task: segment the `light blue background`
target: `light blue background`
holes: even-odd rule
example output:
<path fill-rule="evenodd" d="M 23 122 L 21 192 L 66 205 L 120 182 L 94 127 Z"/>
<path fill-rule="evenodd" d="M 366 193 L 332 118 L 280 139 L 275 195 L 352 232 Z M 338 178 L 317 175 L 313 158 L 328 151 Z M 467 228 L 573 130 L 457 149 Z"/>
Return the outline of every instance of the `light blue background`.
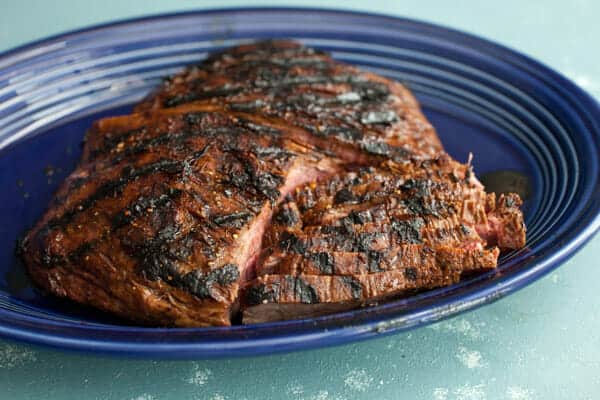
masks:
<path fill-rule="evenodd" d="M 509 400 L 596 399 L 600 398 L 600 295 L 600 236 L 597 236 L 568 263 L 535 284 L 492 305 L 438 324 L 382 339 L 335 348 L 250 359 L 190 362 L 112 359 L 82 354 L 64 353 L 0 340 L 0 399 L 133 399 L 148 400 L 171 399 L 282 399 L 327 400 L 358 399 Z M 427 20 L 471 32 L 520 50 L 562 72 L 600 99 L 600 54 L 598 50 L 600 1 L 527 1 L 507 0 L 499 2 L 469 1 L 361 1 L 301 1 L 292 4 L 359 9 Z M 0 51 L 63 31 L 112 20 L 170 11 L 251 4 L 238 1 L 86 1 L 0 1 Z M 252 5 L 284 5 L 292 3 L 259 1 Z"/>

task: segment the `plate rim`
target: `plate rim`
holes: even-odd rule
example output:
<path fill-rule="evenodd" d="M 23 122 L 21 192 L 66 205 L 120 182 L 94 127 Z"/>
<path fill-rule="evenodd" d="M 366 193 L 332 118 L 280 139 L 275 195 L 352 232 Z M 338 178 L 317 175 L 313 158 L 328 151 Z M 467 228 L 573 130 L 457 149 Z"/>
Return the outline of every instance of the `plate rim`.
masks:
<path fill-rule="evenodd" d="M 575 229 L 576 234 L 562 247 L 543 256 L 529 268 L 513 275 L 495 285 L 476 287 L 467 292 L 449 296 L 429 307 L 415 308 L 408 316 L 374 319 L 361 323 L 329 329 L 304 327 L 296 332 L 284 331 L 283 335 L 271 334 L 264 337 L 240 339 L 241 338 L 198 341 L 190 338 L 189 333 L 214 331 L 219 332 L 266 328 L 273 324 L 220 328 L 149 328 L 130 326 L 105 326 L 69 323 L 31 316 L 0 309 L 0 336 L 37 344 L 42 344 L 61 349 L 88 351 L 126 356 L 172 358 L 207 358 L 257 355 L 283 352 L 342 344 L 390 334 L 420 326 L 468 311 L 493 302 L 532 283 L 559 266 L 591 239 L 600 228 L 600 203 L 592 211 L 590 218 Z M 600 119 L 600 104 L 590 95 L 554 69 L 520 52 L 477 35 L 429 22 L 377 13 L 331 8 L 305 7 L 225 7 L 157 14 L 133 18 L 119 19 L 109 22 L 88 26 L 43 38 L 14 47 L 0 53 L 0 65 L 15 56 L 26 53 L 55 42 L 102 30 L 141 23 L 187 16 L 245 12 L 312 12 L 384 19 L 397 23 L 409 24 L 439 32 L 446 32 L 490 49 L 507 57 L 509 62 L 525 66 L 539 78 L 547 77 L 556 82 L 577 101 L 581 103 L 580 108 Z M 159 336 L 167 331 L 186 334 L 187 340 L 169 342 Z M 122 339 L 77 336 L 79 333 L 103 333 L 126 334 Z M 38 324 L 58 330 L 66 328 L 71 332 L 36 331 Z M 155 337 L 141 340 L 132 333 L 152 333 Z M 600 183 L 592 193 L 600 192 Z M 594 135 L 600 138 L 600 129 Z"/>

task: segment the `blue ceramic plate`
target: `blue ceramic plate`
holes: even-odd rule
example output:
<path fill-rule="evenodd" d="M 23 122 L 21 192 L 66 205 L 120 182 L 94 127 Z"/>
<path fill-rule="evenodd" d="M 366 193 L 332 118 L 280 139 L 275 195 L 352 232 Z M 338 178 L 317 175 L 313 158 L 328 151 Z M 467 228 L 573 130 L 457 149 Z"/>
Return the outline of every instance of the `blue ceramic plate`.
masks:
<path fill-rule="evenodd" d="M 191 358 L 263 354 L 331 345 L 375 337 L 419 326 L 491 302 L 532 282 L 571 256 L 600 226 L 599 156 L 600 152 L 600 108 L 595 101 L 559 74 L 516 52 L 478 38 L 438 26 L 386 16 L 313 9 L 233 9 L 187 13 L 127 21 L 71 33 L 22 47 L 0 56 L 0 278 L 0 335 L 64 348 L 152 357 Z M 172 329 L 135 327 L 93 310 L 43 296 L 30 287 L 14 254 L 15 241 L 41 216 L 57 186 L 75 166 L 80 156 L 82 136 L 93 120 L 106 116 L 125 113 L 164 77 L 218 49 L 260 38 L 292 38 L 333 53 L 334 57 L 406 83 L 415 92 L 451 155 L 464 162 L 472 151 L 478 175 L 506 169 L 525 175 L 531 189 L 525 205 L 528 247 L 503 256 L 498 270 L 451 287 L 374 307 L 312 319 L 225 328 Z"/>

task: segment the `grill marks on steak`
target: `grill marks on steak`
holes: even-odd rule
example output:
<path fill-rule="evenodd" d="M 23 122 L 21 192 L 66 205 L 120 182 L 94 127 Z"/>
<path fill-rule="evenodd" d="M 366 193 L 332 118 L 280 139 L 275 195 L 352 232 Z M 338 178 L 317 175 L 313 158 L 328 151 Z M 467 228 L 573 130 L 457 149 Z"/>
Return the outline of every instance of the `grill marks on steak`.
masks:
<path fill-rule="evenodd" d="M 31 274 L 35 281 L 52 292 L 103 308 L 115 311 L 111 301 L 93 295 L 91 288 L 80 294 L 84 287 L 64 287 L 61 283 L 66 275 L 85 273 L 94 282 L 103 286 L 108 295 L 133 301 L 125 306 L 123 315 L 144 322 L 181 325 L 221 325 L 229 323 L 231 312 L 235 311 L 239 281 L 247 275 L 257 256 L 264 229 L 268 222 L 273 204 L 292 187 L 336 170 L 338 161 L 275 135 L 259 135 L 237 124 L 235 118 L 224 113 L 157 115 L 144 120 L 124 118 L 99 124 L 90 135 L 95 145 L 88 144 L 87 158 L 59 192 L 55 206 L 30 233 L 25 242 Z M 127 129 L 132 123 L 136 126 L 134 133 Z M 140 314 L 130 315 L 131 310 L 135 310 Z M 114 145 L 105 145 L 114 138 Z"/>
<path fill-rule="evenodd" d="M 212 56 L 200 65 L 189 69 L 165 82 L 158 92 L 136 108 L 139 113 L 197 105 L 222 108 L 253 118 L 259 116 L 263 119 L 274 121 L 283 126 L 284 131 L 293 126 L 311 134 L 312 140 L 323 139 L 335 142 L 339 146 L 345 144 L 360 148 L 364 153 L 389 157 L 402 157 L 407 153 L 413 153 L 434 155 L 443 149 L 433 128 L 423 116 L 416 101 L 410 92 L 402 85 L 384 78 L 332 60 L 329 55 L 291 42 L 277 41 L 245 46 L 246 51 L 228 51 Z"/>
<path fill-rule="evenodd" d="M 339 175 L 324 182 L 299 188 L 276 210 L 271 230 L 266 235 L 262 256 L 257 268 L 258 278 L 245 289 L 244 323 L 262 322 L 275 319 L 306 316 L 307 304 L 327 304 L 314 307 L 307 315 L 318 315 L 318 309 L 346 309 L 386 298 L 457 283 L 463 275 L 495 268 L 500 249 L 495 244 L 520 247 L 524 245 L 522 216 L 516 213 L 516 198 L 510 210 L 505 209 L 508 198 L 504 197 L 496 204 L 494 196 L 487 196 L 481 186 L 473 177 L 469 166 L 457 163 L 444 154 L 435 159 L 415 160 L 398 164 L 391 160 L 376 168 L 365 168 Z M 518 225 L 522 236 L 510 236 L 514 241 L 509 243 L 502 232 L 513 230 Z"/>
<path fill-rule="evenodd" d="M 47 212 L 24 239 L 20 249 L 34 281 L 49 292 L 147 324 L 174 326 L 228 325 L 240 304 L 240 288 L 244 286 L 245 321 L 289 318 L 356 306 L 368 301 L 457 282 L 461 273 L 494 267 L 499 250 L 488 246 L 515 248 L 523 246 L 525 235 L 518 196 L 487 196 L 469 169 L 444 155 L 438 138 L 409 91 L 398 83 L 333 61 L 329 55 L 288 41 L 269 41 L 236 47 L 215 55 L 169 79 L 129 115 L 98 120 L 87 134 L 81 162 L 60 188 Z"/>

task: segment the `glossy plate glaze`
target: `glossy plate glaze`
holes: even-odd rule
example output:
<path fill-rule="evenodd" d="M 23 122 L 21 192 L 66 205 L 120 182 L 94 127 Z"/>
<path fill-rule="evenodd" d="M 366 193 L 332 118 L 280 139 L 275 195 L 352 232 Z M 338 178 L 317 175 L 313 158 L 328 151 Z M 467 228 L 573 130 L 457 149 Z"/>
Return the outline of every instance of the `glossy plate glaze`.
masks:
<path fill-rule="evenodd" d="M 315 9 L 227 9 L 161 16 L 117 23 L 79 31 L 28 45 L 0 56 L 0 282 L 0 334 L 17 339 L 71 349 L 168 358 L 199 358 L 264 354 L 345 343 L 408 329 L 489 303 L 536 280 L 573 254 L 600 226 L 599 156 L 600 152 L 600 109 L 597 103 L 565 78 L 523 55 L 478 38 L 438 26 L 385 16 Z M 102 313 L 41 295 L 31 288 L 14 253 L 15 241 L 40 217 L 61 180 L 73 169 L 79 159 L 83 134 L 95 118 L 125 113 L 163 78 L 206 56 L 208 52 L 259 38 L 293 38 L 330 52 L 338 59 L 404 82 L 415 92 L 451 155 L 464 162 L 472 151 L 476 172 L 491 184 L 506 184 L 506 176 L 519 178 L 515 184 L 526 192 L 525 212 L 528 229 L 528 247 L 503 256 L 498 270 L 457 285 L 373 307 L 319 318 L 225 328 L 171 329 L 134 327 Z"/>

